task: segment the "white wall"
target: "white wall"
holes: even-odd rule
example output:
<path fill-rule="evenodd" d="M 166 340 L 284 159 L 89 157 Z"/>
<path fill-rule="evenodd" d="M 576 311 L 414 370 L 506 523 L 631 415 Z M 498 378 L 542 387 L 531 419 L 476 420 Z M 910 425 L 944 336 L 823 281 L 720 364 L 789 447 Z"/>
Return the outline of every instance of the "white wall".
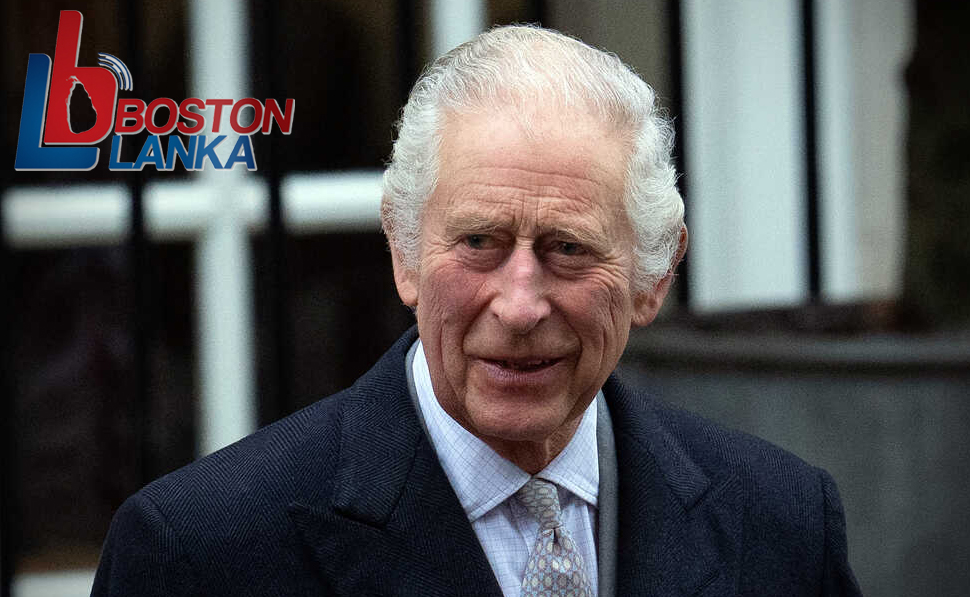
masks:
<path fill-rule="evenodd" d="M 802 119 L 801 23 L 798 0 L 712 2 L 701 0 L 683 1 L 685 68 L 684 120 L 688 154 L 689 224 L 691 231 L 691 282 L 694 305 L 701 310 L 799 303 L 808 294 L 805 269 L 804 142 Z"/>
<path fill-rule="evenodd" d="M 695 304 L 699 311 L 799 304 L 807 299 L 803 82 L 800 0 L 741 0 L 725 3 L 702 0 L 684 0 L 685 97 L 692 273 Z M 906 89 L 901 78 L 913 44 L 913 14 L 906 0 L 817 0 L 816 5 L 816 51 L 820 184 L 820 232 L 823 299 L 833 302 L 896 296 L 900 291 L 904 234 Z"/>

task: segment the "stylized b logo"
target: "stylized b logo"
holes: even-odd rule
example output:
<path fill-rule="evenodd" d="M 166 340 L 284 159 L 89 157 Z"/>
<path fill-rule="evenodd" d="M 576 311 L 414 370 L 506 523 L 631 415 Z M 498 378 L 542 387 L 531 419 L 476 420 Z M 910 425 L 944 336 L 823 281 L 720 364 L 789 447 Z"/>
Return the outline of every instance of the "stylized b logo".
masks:
<path fill-rule="evenodd" d="M 50 57 L 45 54 L 31 54 L 29 58 L 15 168 L 19 170 L 91 170 L 98 162 L 99 148 L 87 147 L 43 147 L 44 142 L 50 145 L 94 145 L 108 136 L 113 125 L 119 85 L 114 72 L 103 67 L 77 67 L 77 61 L 83 17 L 78 11 L 61 11 L 52 73 Z M 95 112 L 95 124 L 88 130 L 75 132 L 71 128 L 69 103 L 76 86 L 83 85 Z M 48 103 L 48 83 L 50 83 L 50 99 Z"/>
<path fill-rule="evenodd" d="M 61 11 L 51 81 L 44 142 L 53 145 L 88 145 L 98 143 L 108 136 L 114 121 L 114 112 L 117 101 L 118 87 L 115 76 L 103 67 L 78 67 L 77 63 L 82 23 L 82 14 L 76 11 Z M 76 84 L 82 84 L 90 99 L 97 117 L 94 126 L 83 132 L 71 131 L 69 103 Z"/>

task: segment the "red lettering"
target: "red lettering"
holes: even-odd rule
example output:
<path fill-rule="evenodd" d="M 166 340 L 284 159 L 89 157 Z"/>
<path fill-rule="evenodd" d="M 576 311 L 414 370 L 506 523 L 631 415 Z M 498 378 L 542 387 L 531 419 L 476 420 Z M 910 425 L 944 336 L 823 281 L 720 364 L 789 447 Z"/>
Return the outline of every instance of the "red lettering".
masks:
<path fill-rule="evenodd" d="M 119 98 L 117 105 L 117 115 L 114 129 L 116 134 L 122 135 L 140 133 L 145 127 L 145 118 L 146 104 L 143 100 L 135 98 Z M 130 121 L 134 123 L 130 125 L 125 124 Z"/>
<path fill-rule="evenodd" d="M 253 98 L 245 98 L 233 104 L 230 117 L 230 121 L 233 131 L 242 135 L 249 135 L 260 128 L 263 112 L 263 106 L 259 101 Z M 244 126 L 241 124 L 239 118 L 241 110 L 247 106 L 252 107 L 254 111 L 254 115 L 251 124 Z"/>
<path fill-rule="evenodd" d="M 263 115 L 261 132 L 268 135 L 271 131 L 272 123 L 275 120 L 279 129 L 283 134 L 288 135 L 291 133 L 294 114 L 295 112 L 295 99 L 290 98 L 285 101 L 285 111 L 281 112 L 280 107 L 276 100 L 272 99 L 267 99 L 265 103 L 265 109 Z"/>
<path fill-rule="evenodd" d="M 203 129 L 205 122 L 204 116 L 196 112 L 190 111 L 188 107 L 194 107 L 199 111 L 205 110 L 205 104 L 200 98 L 187 98 L 180 103 L 179 108 L 179 115 L 188 122 L 196 123 L 191 125 L 181 122 L 178 123 L 177 128 L 181 133 L 190 135 L 198 133 Z"/>
<path fill-rule="evenodd" d="M 145 119 L 145 126 L 150 134 L 157 135 L 166 135 L 171 133 L 175 130 L 178 119 L 178 107 L 174 100 L 167 98 L 158 98 L 151 102 L 147 109 L 147 116 Z M 156 126 L 154 122 L 154 118 L 157 111 L 162 107 L 167 108 L 169 115 L 164 125 L 160 126 Z"/>
<path fill-rule="evenodd" d="M 116 100 L 118 95 L 118 85 L 110 71 L 101 67 L 77 67 L 82 26 L 82 14 L 77 11 L 61 11 L 50 81 L 50 87 L 44 138 L 45 143 L 53 145 L 90 145 L 100 142 L 110 134 L 112 121 L 115 117 Z M 82 85 L 89 98 L 96 116 L 94 125 L 86 131 L 75 133 L 71 130 L 68 103 L 77 84 Z"/>
<path fill-rule="evenodd" d="M 205 102 L 206 106 L 214 106 L 214 114 L 212 124 L 212 132 L 217 134 L 220 130 L 222 108 L 233 103 L 231 99 L 207 99 Z"/>

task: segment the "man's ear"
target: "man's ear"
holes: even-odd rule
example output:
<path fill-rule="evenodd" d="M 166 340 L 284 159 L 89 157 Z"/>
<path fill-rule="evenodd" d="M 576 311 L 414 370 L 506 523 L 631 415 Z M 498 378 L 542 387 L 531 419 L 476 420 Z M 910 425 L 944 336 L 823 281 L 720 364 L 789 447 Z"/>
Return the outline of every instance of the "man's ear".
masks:
<path fill-rule="evenodd" d="M 654 320 L 663 304 L 671 286 L 676 268 L 684 256 L 688 243 L 688 234 L 686 226 L 682 226 L 679 237 L 678 248 L 672 266 L 665 276 L 656 283 L 653 288 L 642 292 L 634 298 L 634 304 L 633 325 L 641 327 L 649 325 Z"/>
<path fill-rule="evenodd" d="M 393 243 L 389 243 L 392 259 L 392 263 L 395 283 L 399 296 L 404 304 L 413 308 L 417 306 L 418 298 L 418 274 L 405 266 L 398 250 Z"/>

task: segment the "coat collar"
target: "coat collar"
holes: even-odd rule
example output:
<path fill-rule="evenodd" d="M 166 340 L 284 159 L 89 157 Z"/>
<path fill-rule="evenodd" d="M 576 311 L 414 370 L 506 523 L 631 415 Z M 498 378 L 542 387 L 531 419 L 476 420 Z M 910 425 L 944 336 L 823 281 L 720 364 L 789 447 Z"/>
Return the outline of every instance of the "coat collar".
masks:
<path fill-rule="evenodd" d="M 501 595 L 500 589 L 471 526 L 421 428 L 408 391 L 404 362 L 407 351 L 418 335 L 412 327 L 373 368 L 351 388 L 341 409 L 339 451 L 330 494 L 308 495 L 290 506 L 289 512 L 326 585 L 337 595 Z"/>
<path fill-rule="evenodd" d="M 330 480 L 332 491 L 313 491 L 291 505 L 289 513 L 325 584 L 337 595 L 502 595 L 488 561 L 420 425 L 410 397 L 404 364 L 407 351 L 418 335 L 412 327 L 350 391 L 341 408 L 339 452 Z M 707 473 L 692 459 L 676 433 L 653 406 L 645 410 L 645 399 L 612 376 L 604 388 L 613 423 L 619 476 L 617 595 L 731 595 L 734 591 L 740 536 L 741 494 L 734 477 Z"/>
<path fill-rule="evenodd" d="M 734 475 L 721 471 L 706 471 L 694 459 L 677 426 L 678 418 L 666 416 L 670 411 L 624 385 L 613 375 L 604 387 L 612 417 L 619 473 L 619 528 L 617 578 L 617 595 L 735 595 L 743 509 L 740 485 Z M 713 436 L 699 438 L 701 442 L 716 441 Z"/>

